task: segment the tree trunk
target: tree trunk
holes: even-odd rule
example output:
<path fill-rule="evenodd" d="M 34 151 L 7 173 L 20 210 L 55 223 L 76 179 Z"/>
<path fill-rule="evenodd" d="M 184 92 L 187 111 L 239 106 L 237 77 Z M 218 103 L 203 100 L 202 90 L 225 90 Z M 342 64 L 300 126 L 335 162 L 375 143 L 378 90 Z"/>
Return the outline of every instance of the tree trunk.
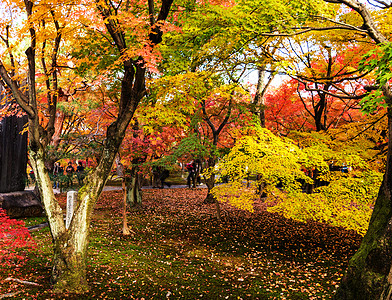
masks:
<path fill-rule="evenodd" d="M 212 176 L 208 178 L 207 177 L 205 181 L 207 188 L 207 195 L 204 201 L 204 203 L 213 203 L 215 202 L 215 198 L 214 197 L 211 193 L 212 188 L 213 189 L 215 183 L 215 179 L 213 174 Z"/>
<path fill-rule="evenodd" d="M 272 75 L 272 72 L 267 81 L 265 81 L 266 69 L 266 65 L 261 65 L 263 66 L 258 67 L 258 81 L 255 95 L 253 101 L 253 107 L 251 111 L 258 119 L 260 123 L 260 124 L 263 128 L 266 126 L 265 115 L 265 98 L 264 96 L 266 92 L 274 77 L 273 73 Z"/>
<path fill-rule="evenodd" d="M 213 174 L 212 176 L 205 179 L 206 183 L 208 191 L 207 190 L 207 195 L 203 202 L 205 204 L 215 204 L 216 208 L 216 214 L 218 219 L 220 220 L 221 218 L 221 212 L 219 202 L 214 196 L 211 192 L 211 191 L 214 187 L 215 183 L 215 177 Z M 208 161 L 208 168 L 213 168 L 215 165 L 215 159 L 211 158 L 209 158 Z"/>
<path fill-rule="evenodd" d="M 41 147 L 36 149 L 33 144 L 30 153 L 30 158 L 36 177 L 37 182 L 48 219 L 54 244 L 54 256 L 51 282 L 55 283 L 55 291 L 63 291 L 84 292 L 88 290 L 87 283 L 85 279 L 85 259 L 88 236 L 88 226 L 87 221 L 82 218 L 74 216 L 71 223 L 70 228 L 66 231 L 62 210 L 55 198 L 52 185 L 47 168 L 45 166 L 44 151 Z M 76 222 L 79 230 L 75 230 Z"/>
<path fill-rule="evenodd" d="M 362 241 L 359 249 L 350 261 L 348 270 L 344 277 L 334 299 L 356 300 L 367 299 L 378 299 L 382 300 L 391 299 L 392 283 L 392 189 L 392 124 L 392 112 L 390 107 L 388 110 L 388 124 L 389 134 L 387 163 L 383 181 L 376 201 L 372 216 L 370 221 L 368 230 Z"/>
<path fill-rule="evenodd" d="M 132 168 L 129 180 L 128 179 L 127 190 L 127 202 L 129 206 L 136 206 L 141 205 L 142 201 L 142 196 L 140 191 L 139 178 L 136 168 Z"/>
<path fill-rule="evenodd" d="M 260 124 L 264 129 L 265 127 L 265 101 L 264 96 L 267 85 L 265 84 L 264 79 L 266 71 L 266 68 L 267 67 L 263 66 L 258 68 L 258 80 L 256 92 L 254 99 L 255 108 L 255 112 L 254 112 L 258 117 Z"/>
<path fill-rule="evenodd" d="M 70 235 L 68 233 L 55 241 L 54 248 L 54 257 L 52 273 L 52 282 L 55 283 L 54 292 L 64 292 L 71 291 L 79 294 L 87 292 L 89 288 L 86 278 L 86 256 L 87 252 L 88 230 L 83 231 L 85 232 L 81 232 L 76 236 Z"/>
<path fill-rule="evenodd" d="M 127 190 L 126 181 L 124 177 L 122 181 L 123 200 L 123 227 L 122 232 L 124 236 L 130 235 L 131 232 L 130 231 L 127 222 Z"/>

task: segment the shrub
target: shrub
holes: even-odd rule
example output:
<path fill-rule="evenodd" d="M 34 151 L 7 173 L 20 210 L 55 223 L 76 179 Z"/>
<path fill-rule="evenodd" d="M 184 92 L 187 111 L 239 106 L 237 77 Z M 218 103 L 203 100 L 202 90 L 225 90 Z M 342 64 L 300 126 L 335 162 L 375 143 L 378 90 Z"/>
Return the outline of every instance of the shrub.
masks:
<path fill-rule="evenodd" d="M 20 264 L 24 262 L 26 258 L 26 252 L 36 247 L 35 243 L 30 234 L 23 221 L 19 221 L 8 217 L 3 209 L 0 208 L 0 266 L 10 266 L 16 264 Z"/>

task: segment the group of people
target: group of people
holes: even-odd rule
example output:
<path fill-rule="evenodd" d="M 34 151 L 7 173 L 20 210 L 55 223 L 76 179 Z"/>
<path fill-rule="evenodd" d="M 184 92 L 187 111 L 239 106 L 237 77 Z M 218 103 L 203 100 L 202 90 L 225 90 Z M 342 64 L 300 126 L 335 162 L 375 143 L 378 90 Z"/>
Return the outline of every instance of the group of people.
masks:
<path fill-rule="evenodd" d="M 64 173 L 64 169 L 59 162 L 55 162 L 54 164 L 53 171 L 53 188 L 59 188 L 60 186 L 60 181 L 62 180 L 61 176 L 66 175 L 65 182 L 67 186 L 67 187 L 71 187 L 73 184 L 73 178 L 75 173 L 80 187 L 84 184 L 85 172 L 85 168 L 83 165 L 82 161 L 79 161 L 77 165 L 76 170 L 75 169 L 72 163 L 73 162 L 68 162 L 68 164 L 66 168 L 65 169 L 65 175 Z"/>
<path fill-rule="evenodd" d="M 193 160 L 192 161 L 186 164 L 185 163 L 185 168 L 188 172 L 187 181 L 187 185 L 190 189 L 191 187 L 195 188 L 197 184 L 201 184 L 200 172 L 199 167 L 200 169 L 200 163 L 196 160 L 197 161 Z M 153 187 L 158 187 L 162 189 L 163 189 L 165 185 L 169 187 L 172 185 L 166 181 L 170 174 L 169 170 L 161 166 L 154 166 L 153 169 Z"/>

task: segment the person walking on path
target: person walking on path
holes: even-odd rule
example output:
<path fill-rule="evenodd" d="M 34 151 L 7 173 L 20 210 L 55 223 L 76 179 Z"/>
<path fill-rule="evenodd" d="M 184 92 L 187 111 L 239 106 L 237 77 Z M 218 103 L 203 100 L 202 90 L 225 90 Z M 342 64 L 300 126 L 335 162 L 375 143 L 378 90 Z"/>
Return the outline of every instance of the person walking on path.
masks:
<path fill-rule="evenodd" d="M 60 172 L 60 166 L 59 162 L 55 162 L 54 164 L 53 171 L 53 188 L 59 188 L 59 176 L 61 175 Z"/>
<path fill-rule="evenodd" d="M 79 161 L 78 164 L 76 171 L 77 178 L 78 180 L 79 186 L 82 186 L 83 185 L 83 181 L 85 177 L 84 168 L 82 161 Z"/>
<path fill-rule="evenodd" d="M 68 165 L 65 171 L 66 171 L 67 179 L 67 187 L 71 187 L 73 184 L 73 175 L 75 171 L 74 167 L 72 166 L 72 162 L 68 162 Z"/>
<path fill-rule="evenodd" d="M 187 183 L 188 187 L 190 188 L 192 187 L 190 186 L 195 187 L 195 179 L 196 167 L 196 163 L 194 161 L 190 161 L 192 162 L 186 164 L 186 166 L 185 166 L 188 172 Z"/>

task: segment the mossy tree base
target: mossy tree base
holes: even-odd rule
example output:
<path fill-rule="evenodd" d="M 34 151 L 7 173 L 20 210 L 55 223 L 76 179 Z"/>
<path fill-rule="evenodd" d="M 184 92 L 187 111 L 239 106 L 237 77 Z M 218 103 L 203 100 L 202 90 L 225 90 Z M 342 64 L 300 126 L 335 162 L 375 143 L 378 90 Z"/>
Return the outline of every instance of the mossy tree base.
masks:
<path fill-rule="evenodd" d="M 87 293 L 90 289 L 90 288 L 85 279 L 85 274 L 81 274 L 77 270 L 73 270 L 73 272 L 67 272 L 63 273 L 61 277 L 55 284 L 53 290 L 56 293 L 65 293 L 82 294 Z"/>
<path fill-rule="evenodd" d="M 88 234 L 76 235 L 78 236 L 65 234 L 55 242 L 52 275 L 51 280 L 54 285 L 53 289 L 55 293 L 65 293 L 82 294 L 89 291 L 89 286 L 86 279 L 86 259 Z M 78 251 L 76 245 L 79 245 L 83 244 L 82 249 L 85 251 Z"/>

